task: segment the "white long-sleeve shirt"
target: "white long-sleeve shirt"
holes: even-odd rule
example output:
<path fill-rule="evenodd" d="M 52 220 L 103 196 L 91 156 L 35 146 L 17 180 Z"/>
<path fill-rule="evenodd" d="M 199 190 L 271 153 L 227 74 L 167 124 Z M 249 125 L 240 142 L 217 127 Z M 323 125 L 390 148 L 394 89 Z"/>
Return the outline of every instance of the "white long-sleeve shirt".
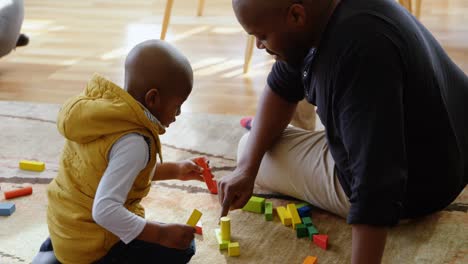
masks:
<path fill-rule="evenodd" d="M 142 231 L 146 223 L 145 219 L 131 212 L 124 207 L 125 202 L 135 180 L 138 175 L 146 166 L 149 160 L 149 147 L 143 136 L 135 133 L 131 133 L 122 137 L 114 143 L 109 154 L 109 164 L 102 177 L 97 189 L 93 205 L 92 214 L 94 221 L 101 226 L 114 234 L 127 244 L 136 238 Z"/>

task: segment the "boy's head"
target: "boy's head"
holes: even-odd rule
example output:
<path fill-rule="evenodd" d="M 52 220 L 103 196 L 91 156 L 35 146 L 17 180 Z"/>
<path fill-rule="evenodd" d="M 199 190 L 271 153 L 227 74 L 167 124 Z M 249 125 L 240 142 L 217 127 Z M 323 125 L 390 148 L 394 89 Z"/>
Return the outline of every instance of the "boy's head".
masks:
<path fill-rule="evenodd" d="M 149 40 L 139 44 L 132 49 L 128 55 L 125 62 L 125 90 L 148 109 L 164 126 L 168 127 L 171 123 L 175 121 L 175 117 L 180 114 L 180 110 L 182 103 L 186 100 L 192 89 L 193 81 L 193 73 L 190 65 L 186 57 L 173 47 L 166 42 L 159 40 Z"/>

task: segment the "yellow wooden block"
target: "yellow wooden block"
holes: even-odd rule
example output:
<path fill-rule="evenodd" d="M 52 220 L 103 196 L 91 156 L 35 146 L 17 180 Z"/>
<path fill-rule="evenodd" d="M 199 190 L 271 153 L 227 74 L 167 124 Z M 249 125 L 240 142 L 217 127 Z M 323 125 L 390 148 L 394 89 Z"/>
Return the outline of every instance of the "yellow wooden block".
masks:
<path fill-rule="evenodd" d="M 288 226 L 290 226 L 292 222 L 292 218 L 289 212 L 290 211 L 287 211 L 285 207 L 281 206 L 276 208 L 277 212 L 278 215 L 283 225 Z"/>
<path fill-rule="evenodd" d="M 221 231 L 218 227 L 216 230 L 215 228 L 215 236 L 217 240 L 219 247 L 220 250 L 227 249 L 228 249 L 228 245 L 230 242 L 231 241 L 222 240 L 221 235 Z"/>
<path fill-rule="evenodd" d="M 240 254 L 240 246 L 238 242 L 233 242 L 235 243 L 229 243 L 228 246 L 228 256 L 239 256 Z"/>
<path fill-rule="evenodd" d="M 221 224 L 221 236 L 222 240 L 229 241 L 230 241 L 231 237 L 230 219 L 227 217 L 223 217 L 219 220 L 221 221 L 220 226 Z"/>
<path fill-rule="evenodd" d="M 45 170 L 45 164 L 44 162 L 25 160 L 21 160 L 19 163 L 19 165 L 20 169 L 25 170 L 41 172 Z"/>
<path fill-rule="evenodd" d="M 293 229 L 296 229 L 296 225 L 300 224 L 302 223 L 301 219 L 299 215 L 295 204 L 288 204 L 287 206 L 287 210 L 288 210 L 292 218 L 292 223 Z"/>
<path fill-rule="evenodd" d="M 194 209 L 192 213 L 187 222 L 187 226 L 188 225 L 195 227 L 200 218 L 201 218 L 202 214 L 201 212 L 196 209 Z"/>

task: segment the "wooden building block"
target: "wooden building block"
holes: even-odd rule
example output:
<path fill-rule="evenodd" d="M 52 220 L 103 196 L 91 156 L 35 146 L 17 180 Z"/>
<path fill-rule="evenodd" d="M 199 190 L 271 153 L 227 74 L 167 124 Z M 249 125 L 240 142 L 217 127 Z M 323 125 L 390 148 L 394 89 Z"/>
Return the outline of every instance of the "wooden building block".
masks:
<path fill-rule="evenodd" d="M 195 159 L 195 163 L 199 166 L 203 168 L 203 177 L 209 191 L 213 194 L 217 194 L 218 192 L 217 188 L 217 184 L 215 180 L 213 179 L 214 177 L 207 163 L 203 157 Z"/>
<path fill-rule="evenodd" d="M 202 215 L 202 213 L 196 209 L 194 209 L 186 224 L 192 226 L 194 228 L 200 219 Z"/>
<path fill-rule="evenodd" d="M 318 230 L 314 227 L 316 226 L 310 225 L 312 226 L 307 226 L 308 234 L 310 239 L 312 240 L 313 236 L 319 234 Z"/>
<path fill-rule="evenodd" d="M 252 196 L 247 203 L 242 209 L 242 210 L 251 212 L 263 214 L 264 213 L 265 205 L 265 199 L 260 197 Z"/>
<path fill-rule="evenodd" d="M 316 245 L 325 250 L 327 250 L 328 244 L 328 235 L 314 235 L 313 237 L 313 241 Z"/>
<path fill-rule="evenodd" d="M 309 206 L 309 204 L 305 202 L 297 204 L 296 205 L 297 210 L 298 209 L 304 207 L 305 206 Z"/>
<path fill-rule="evenodd" d="M 292 225 L 293 229 L 296 229 L 296 225 L 300 224 L 302 223 L 301 218 L 300 218 L 296 207 L 294 203 L 293 205 L 292 203 L 287 205 L 287 209 L 289 212 L 292 218 Z"/>
<path fill-rule="evenodd" d="M 309 256 L 304 260 L 303 264 L 316 264 L 317 262 L 317 257 L 313 256 Z"/>
<path fill-rule="evenodd" d="M 287 211 L 285 207 L 281 206 L 276 208 L 278 215 L 283 225 L 288 226 L 290 226 L 292 223 L 292 218 L 289 212 L 290 211 Z"/>
<path fill-rule="evenodd" d="M 296 234 L 298 238 L 308 237 L 306 236 L 308 236 L 308 232 L 307 227 L 305 224 L 297 224 L 296 227 Z"/>
<path fill-rule="evenodd" d="M 228 245 L 230 241 L 228 241 L 222 240 L 221 235 L 221 231 L 218 227 L 216 230 L 215 228 L 215 234 L 219 247 L 220 250 L 228 249 Z"/>
<path fill-rule="evenodd" d="M 303 217 L 302 220 L 303 224 L 305 224 L 307 226 L 313 225 L 312 219 L 309 217 Z"/>
<path fill-rule="evenodd" d="M 265 220 L 268 221 L 272 221 L 273 219 L 273 203 L 271 202 L 265 202 Z"/>
<path fill-rule="evenodd" d="M 298 209 L 298 213 L 300 216 L 301 217 L 310 217 L 311 209 L 313 209 L 309 206 L 304 206 L 299 208 Z"/>
<path fill-rule="evenodd" d="M 231 231 L 230 222 L 230 218 L 228 217 L 221 217 L 220 221 L 221 229 L 221 236 L 222 240 L 229 241 L 230 241 L 231 237 Z"/>
<path fill-rule="evenodd" d="M 195 226 L 196 232 L 195 233 L 199 235 L 203 235 L 203 230 L 201 225 L 197 225 Z"/>
<path fill-rule="evenodd" d="M 16 208 L 14 203 L 6 202 L 8 203 L 0 203 L 0 216 L 9 216 L 13 214 L 15 212 Z"/>
<path fill-rule="evenodd" d="M 45 170 L 45 164 L 44 162 L 25 160 L 21 160 L 19 163 L 19 165 L 20 169 L 25 170 L 41 172 Z"/>
<path fill-rule="evenodd" d="M 235 243 L 229 243 L 228 246 L 228 256 L 239 256 L 240 254 L 240 246 L 238 242 L 233 242 Z"/>
<path fill-rule="evenodd" d="M 33 190 L 31 186 L 27 186 L 22 188 L 9 191 L 4 192 L 5 199 L 10 199 L 22 196 L 24 196 L 32 194 Z"/>

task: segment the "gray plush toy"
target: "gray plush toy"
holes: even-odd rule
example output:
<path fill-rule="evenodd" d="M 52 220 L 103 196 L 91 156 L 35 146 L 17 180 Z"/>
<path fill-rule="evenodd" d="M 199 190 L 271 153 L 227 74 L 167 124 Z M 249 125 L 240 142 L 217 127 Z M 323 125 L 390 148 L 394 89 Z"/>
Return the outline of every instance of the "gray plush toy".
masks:
<path fill-rule="evenodd" d="M 24 35 L 20 34 L 20 32 L 24 17 L 24 9 L 23 0 L 0 0 L 0 57 L 5 56 L 18 46 L 22 46 L 27 44 L 29 39 Z"/>

